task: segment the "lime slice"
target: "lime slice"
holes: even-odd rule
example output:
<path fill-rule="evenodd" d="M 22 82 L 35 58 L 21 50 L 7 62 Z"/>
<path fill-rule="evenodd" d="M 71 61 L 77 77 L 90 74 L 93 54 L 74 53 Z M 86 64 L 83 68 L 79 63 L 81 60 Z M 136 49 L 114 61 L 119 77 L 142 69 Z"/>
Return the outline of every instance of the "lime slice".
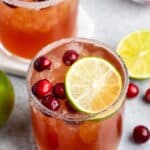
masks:
<path fill-rule="evenodd" d="M 129 76 L 133 78 L 139 79 L 143 79 L 150 78 L 150 66 L 149 68 L 150 62 L 150 30 L 139 30 L 141 31 L 137 31 L 130 34 L 122 40 L 121 41 L 118 46 L 117 50 L 118 54 L 122 57 L 124 61 L 127 66 L 129 72 Z"/>
<path fill-rule="evenodd" d="M 68 99 L 74 108 L 81 112 L 83 112 L 89 114 L 97 113 L 102 111 L 106 109 L 114 103 L 120 94 L 122 86 L 122 83 L 120 75 L 117 71 L 110 63 L 105 60 L 101 58 L 95 57 L 87 57 L 79 60 L 71 66 L 68 72 L 67 73 L 65 82 L 65 86 Z M 107 113 L 102 117 L 105 117 L 111 114 L 117 110 L 110 110 L 108 115 Z M 118 109 L 118 107 L 115 107 L 115 109 Z M 98 116 L 99 119 L 102 116 Z"/>

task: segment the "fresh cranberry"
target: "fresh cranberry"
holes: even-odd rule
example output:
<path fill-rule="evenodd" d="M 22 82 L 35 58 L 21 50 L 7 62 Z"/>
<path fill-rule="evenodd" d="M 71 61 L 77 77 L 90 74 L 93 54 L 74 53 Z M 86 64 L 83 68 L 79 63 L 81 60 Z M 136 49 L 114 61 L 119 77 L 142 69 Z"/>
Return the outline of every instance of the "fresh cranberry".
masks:
<path fill-rule="evenodd" d="M 135 142 L 140 144 L 141 143 L 147 142 L 149 140 L 150 136 L 150 132 L 148 128 L 142 125 L 138 125 L 140 126 L 136 126 L 134 129 L 133 134 L 133 138 Z"/>
<path fill-rule="evenodd" d="M 145 101 L 149 103 L 150 103 L 150 87 L 146 92 L 144 98 Z"/>
<path fill-rule="evenodd" d="M 65 52 L 63 56 L 63 61 L 65 65 L 70 66 L 71 65 L 78 59 L 79 55 L 76 51 L 73 50 L 69 50 Z"/>
<path fill-rule="evenodd" d="M 11 4 L 8 4 L 7 2 L 3 2 L 4 4 L 11 8 L 16 8 L 18 7 Z"/>
<path fill-rule="evenodd" d="M 44 80 L 41 80 L 37 82 L 33 85 L 32 90 L 33 94 L 38 98 L 41 99 L 49 94 L 50 94 L 52 87 L 52 83 L 49 83 L 51 82 L 46 79 L 42 79 Z"/>
<path fill-rule="evenodd" d="M 127 98 L 132 98 L 137 96 L 139 92 L 139 90 L 137 86 L 138 85 L 133 84 L 135 83 L 130 83 L 128 87 L 127 96 L 126 94 Z"/>
<path fill-rule="evenodd" d="M 65 97 L 65 88 L 64 83 L 58 83 L 54 85 L 53 89 L 53 93 L 57 98 L 64 99 Z"/>
<path fill-rule="evenodd" d="M 51 61 L 47 58 L 43 56 L 42 56 L 38 58 L 37 58 L 34 63 L 34 67 L 38 72 L 48 69 L 50 69 L 51 65 Z"/>
<path fill-rule="evenodd" d="M 60 104 L 59 100 L 54 97 L 55 96 L 50 95 L 43 98 L 45 99 L 42 100 L 42 104 L 49 109 L 54 111 L 58 110 L 59 106 L 60 108 Z"/>
<path fill-rule="evenodd" d="M 77 113 L 77 111 L 72 107 L 68 101 L 65 102 L 67 103 L 65 103 L 68 111 L 71 113 Z"/>

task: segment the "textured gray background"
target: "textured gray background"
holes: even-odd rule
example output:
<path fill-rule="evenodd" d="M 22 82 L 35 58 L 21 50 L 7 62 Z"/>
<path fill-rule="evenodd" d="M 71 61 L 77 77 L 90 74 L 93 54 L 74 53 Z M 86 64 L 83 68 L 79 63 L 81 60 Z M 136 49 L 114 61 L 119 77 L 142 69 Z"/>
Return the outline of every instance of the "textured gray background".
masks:
<path fill-rule="evenodd" d="M 150 6 L 143 6 L 132 3 L 127 0 L 81 0 L 81 4 L 92 18 L 96 26 L 93 38 L 100 40 L 111 46 L 114 49 L 121 38 L 127 34 L 137 29 L 146 28 L 150 28 Z M 22 78 L 10 76 L 13 84 L 15 88 L 16 97 L 16 101 L 14 110 L 9 120 L 6 125 L 2 128 L 0 128 L 0 150 L 35 150 L 34 143 L 31 134 L 31 128 L 28 109 L 27 93 L 25 85 L 25 80 Z M 150 129 L 150 105 L 146 104 L 142 101 L 142 95 L 146 88 L 150 87 L 150 79 L 145 81 L 134 81 L 139 85 L 141 93 L 138 97 L 132 100 L 127 100 L 126 104 L 126 108 L 124 128 L 124 133 L 122 141 L 119 150 L 150 150 L 150 140 L 148 143 L 141 145 L 137 145 L 133 143 L 130 139 L 131 131 L 135 125 L 142 124 L 147 125 Z"/>

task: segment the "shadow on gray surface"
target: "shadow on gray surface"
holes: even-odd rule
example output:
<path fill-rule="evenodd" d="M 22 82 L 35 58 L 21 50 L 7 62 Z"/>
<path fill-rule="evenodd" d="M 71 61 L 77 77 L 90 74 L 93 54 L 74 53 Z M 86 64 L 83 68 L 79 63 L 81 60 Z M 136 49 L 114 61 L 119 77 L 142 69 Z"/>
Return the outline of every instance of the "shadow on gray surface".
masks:
<path fill-rule="evenodd" d="M 1 145 L 0 146 L 0 150 L 4 150 L 8 149 L 13 150 L 20 150 L 21 147 L 21 150 L 33 150 L 35 149 L 34 146 L 31 131 L 31 125 L 29 117 L 28 111 L 23 111 L 23 109 L 19 108 L 15 108 L 13 113 L 11 117 L 5 125 L 1 128 L 0 129 L 0 143 L 4 143 Z"/>
<path fill-rule="evenodd" d="M 35 145 L 32 136 L 31 126 L 31 122 L 29 114 L 28 95 L 25 83 L 25 80 L 14 77 L 11 77 L 11 78 L 13 82 L 12 82 L 14 86 L 16 98 L 15 99 L 15 105 L 12 113 L 9 119 L 6 124 L 2 127 L 0 129 L 0 150 L 35 150 Z M 17 80 L 18 82 L 15 81 Z"/>

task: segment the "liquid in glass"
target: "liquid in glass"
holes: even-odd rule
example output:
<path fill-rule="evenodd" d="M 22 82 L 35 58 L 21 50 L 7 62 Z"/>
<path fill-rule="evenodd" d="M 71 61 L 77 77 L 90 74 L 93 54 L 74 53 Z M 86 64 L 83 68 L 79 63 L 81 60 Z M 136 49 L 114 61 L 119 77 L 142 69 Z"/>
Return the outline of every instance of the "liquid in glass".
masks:
<path fill-rule="evenodd" d="M 48 46 L 41 51 L 33 60 L 30 66 L 28 74 L 28 86 L 29 90 L 30 104 L 32 120 L 33 131 L 36 142 L 39 150 L 116 150 L 120 141 L 122 133 L 123 118 L 124 106 L 124 101 L 128 82 L 127 73 L 124 65 L 120 58 L 116 54 L 99 42 L 85 39 L 65 39 Z M 83 113 L 78 112 L 69 105 L 67 98 L 64 100 L 60 100 L 61 106 L 57 111 L 47 111 L 45 107 L 41 105 L 40 101 L 32 95 L 32 86 L 38 81 L 42 79 L 46 79 L 50 80 L 54 84 L 60 82 L 64 82 L 66 74 L 69 68 L 62 62 L 62 58 L 64 54 L 68 50 L 76 50 L 81 60 L 84 57 L 100 57 L 108 61 L 117 69 L 120 74 L 122 81 L 122 93 L 119 101 L 123 100 L 119 108 L 115 113 L 108 117 L 102 120 L 90 120 L 90 116 L 86 115 Z M 34 68 L 34 62 L 39 56 L 44 56 L 50 59 L 53 64 L 52 70 L 45 70 L 41 72 L 37 72 Z"/>
<path fill-rule="evenodd" d="M 43 46 L 47 44 L 62 38 L 70 37 L 75 36 L 76 32 L 76 24 L 78 8 L 78 0 L 50 0 L 46 1 L 36 0 L 14 0 L 10 1 L 0 0 L 0 37 L 2 45 L 6 49 L 12 54 L 25 58 L 29 59 L 33 57 Z"/>

